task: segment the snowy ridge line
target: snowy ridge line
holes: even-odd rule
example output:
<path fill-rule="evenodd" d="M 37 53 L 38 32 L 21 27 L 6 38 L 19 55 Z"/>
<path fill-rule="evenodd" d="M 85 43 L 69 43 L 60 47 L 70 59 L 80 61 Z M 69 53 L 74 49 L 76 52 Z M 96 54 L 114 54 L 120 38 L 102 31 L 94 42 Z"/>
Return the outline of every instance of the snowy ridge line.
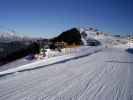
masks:
<path fill-rule="evenodd" d="M 90 48 L 82 52 L 81 51 L 78 53 L 74 53 L 70 55 L 67 55 L 59 56 L 47 59 L 40 60 L 29 64 L 23 65 L 22 66 L 10 69 L 0 72 L 0 76 L 3 76 L 17 72 L 19 72 L 31 70 L 39 68 L 48 66 L 61 63 L 72 60 L 87 56 L 93 54 L 102 50 L 102 47 L 93 47 L 91 48 Z"/>

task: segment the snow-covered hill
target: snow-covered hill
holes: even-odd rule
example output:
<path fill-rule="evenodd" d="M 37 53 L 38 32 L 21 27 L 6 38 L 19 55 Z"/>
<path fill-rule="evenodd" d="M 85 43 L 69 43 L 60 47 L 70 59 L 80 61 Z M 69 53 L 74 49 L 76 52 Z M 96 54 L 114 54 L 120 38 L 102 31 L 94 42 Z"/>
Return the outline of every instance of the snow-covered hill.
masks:
<path fill-rule="evenodd" d="M 37 40 L 38 39 L 39 40 L 41 38 L 33 38 L 25 36 L 22 36 L 12 32 L 0 32 L 0 42 L 7 42 L 20 41 L 26 41 Z"/>
<path fill-rule="evenodd" d="M 13 41 L 17 39 L 16 35 L 14 33 L 10 32 L 0 32 L 0 42 L 4 42 Z M 18 40 L 19 40 L 19 39 L 18 38 Z"/>
<path fill-rule="evenodd" d="M 15 33 L 9 32 L 0 32 L 0 37 L 8 37 L 15 36 Z"/>
<path fill-rule="evenodd" d="M 82 42 L 83 40 L 84 45 L 87 45 L 87 41 L 91 39 L 91 40 L 95 40 L 99 41 L 102 45 L 115 45 L 123 43 L 127 43 L 127 39 L 119 37 L 116 37 L 109 33 L 101 32 L 94 28 L 90 28 L 89 27 L 85 28 L 76 28 L 80 31 L 81 37 Z"/>

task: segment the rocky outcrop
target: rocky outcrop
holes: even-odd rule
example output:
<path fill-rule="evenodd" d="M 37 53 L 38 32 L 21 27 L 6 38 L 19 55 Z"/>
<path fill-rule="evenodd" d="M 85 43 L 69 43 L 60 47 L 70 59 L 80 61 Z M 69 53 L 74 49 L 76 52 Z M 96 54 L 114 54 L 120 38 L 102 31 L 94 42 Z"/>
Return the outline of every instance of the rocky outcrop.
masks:
<path fill-rule="evenodd" d="M 81 37 L 80 32 L 77 28 L 73 28 L 71 29 L 61 33 L 60 35 L 50 40 L 50 41 L 54 43 L 57 42 L 64 42 L 68 44 L 68 45 L 77 44 L 75 45 L 80 45 L 82 41 L 81 42 Z"/>

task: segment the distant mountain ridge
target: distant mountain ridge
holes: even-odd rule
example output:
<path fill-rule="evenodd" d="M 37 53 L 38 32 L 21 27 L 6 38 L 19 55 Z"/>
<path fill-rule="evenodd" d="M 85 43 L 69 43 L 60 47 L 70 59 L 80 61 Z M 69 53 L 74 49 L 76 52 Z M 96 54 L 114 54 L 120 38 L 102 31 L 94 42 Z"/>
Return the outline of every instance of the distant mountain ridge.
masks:
<path fill-rule="evenodd" d="M 0 32 L 0 42 L 8 42 L 17 41 L 21 41 L 22 39 L 22 38 L 18 36 L 13 33 L 9 32 Z"/>
<path fill-rule="evenodd" d="M 63 42 L 61 41 L 65 42 L 70 45 L 72 44 L 81 45 L 89 45 L 88 41 L 89 42 L 92 42 L 90 41 L 97 42 L 99 44 L 97 40 L 95 38 L 98 32 L 97 29 L 91 28 L 79 28 L 73 27 L 75 28 L 72 28 L 68 30 L 63 32 L 59 35 L 56 37 L 50 40 L 54 43 L 55 42 Z"/>
<path fill-rule="evenodd" d="M 69 45 L 65 46 L 68 47 L 74 47 L 74 45 L 82 46 L 86 45 L 87 46 L 96 46 L 103 45 L 101 46 L 112 45 L 122 43 L 126 43 L 127 41 L 127 39 L 124 39 L 118 36 L 116 37 L 110 34 L 103 32 L 101 32 L 94 28 L 87 27 L 83 28 L 79 27 L 76 27 L 69 29 L 61 33 L 57 36 L 50 39 L 40 38 L 35 38 L 21 37 L 16 35 L 16 34 L 8 32 L 0 32 L 0 65 L 4 64 L 17 59 L 24 57 L 29 54 L 34 53 L 34 54 L 39 53 L 40 49 L 40 48 L 44 48 L 44 46 L 48 47 L 54 47 L 57 42 L 64 42 Z M 52 43 L 52 46 L 51 45 Z"/>

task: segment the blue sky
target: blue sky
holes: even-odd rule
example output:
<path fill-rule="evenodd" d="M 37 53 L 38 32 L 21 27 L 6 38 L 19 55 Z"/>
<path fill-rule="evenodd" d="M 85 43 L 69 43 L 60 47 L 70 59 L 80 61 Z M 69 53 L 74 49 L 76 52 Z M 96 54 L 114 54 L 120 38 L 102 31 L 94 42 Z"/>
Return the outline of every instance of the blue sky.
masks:
<path fill-rule="evenodd" d="M 23 35 L 35 37 L 35 36 L 40 37 L 52 37 L 59 34 L 59 33 L 72 27 L 79 26 L 83 27 L 90 26 L 95 27 L 102 31 L 109 32 L 116 34 L 126 34 L 132 32 L 133 32 L 133 15 L 132 10 L 133 12 L 133 5 L 132 7 L 133 1 L 131 0 L 0 0 L 0 25 L 6 27 L 13 29 L 14 29 L 19 33 L 17 34 Z"/>

